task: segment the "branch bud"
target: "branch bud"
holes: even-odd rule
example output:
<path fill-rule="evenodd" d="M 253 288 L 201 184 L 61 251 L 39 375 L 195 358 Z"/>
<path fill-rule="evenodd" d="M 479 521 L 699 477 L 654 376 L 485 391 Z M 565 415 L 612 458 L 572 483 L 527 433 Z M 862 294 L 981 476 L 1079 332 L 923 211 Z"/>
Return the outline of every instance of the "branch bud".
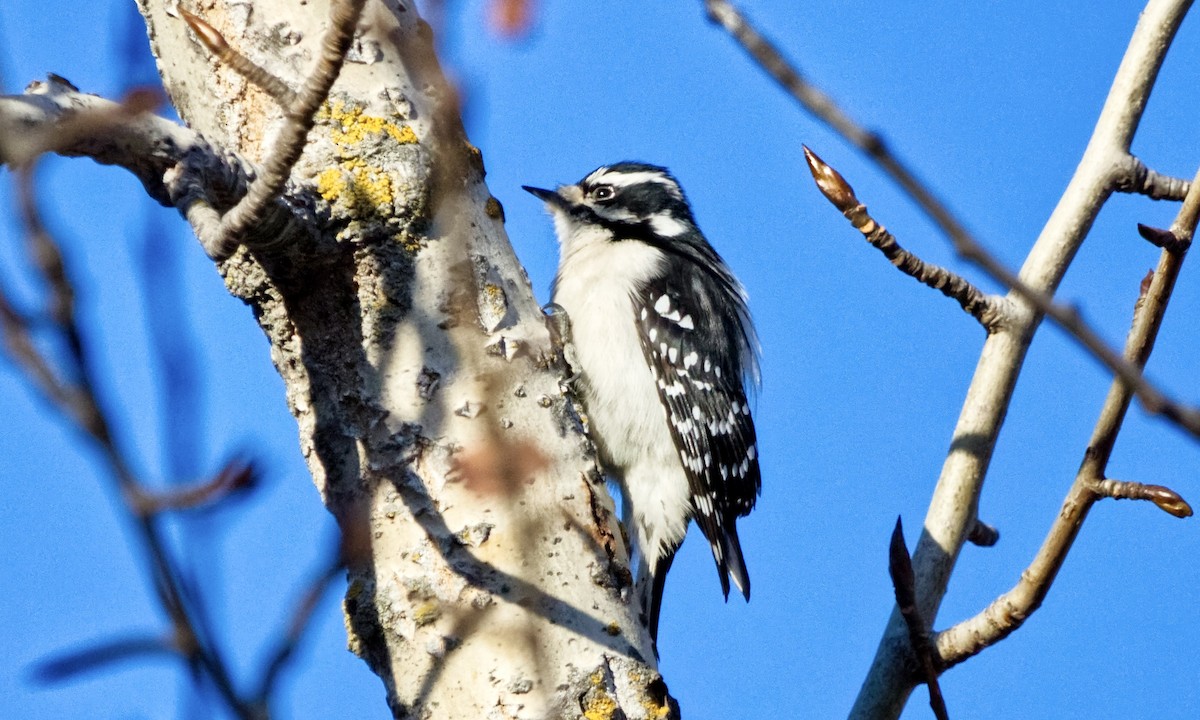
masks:
<path fill-rule="evenodd" d="M 1152 244 L 1165 250 L 1174 255 L 1180 255 L 1187 251 L 1190 244 L 1187 240 L 1180 239 L 1173 231 L 1153 227 L 1138 223 L 1138 231 L 1141 236 Z"/>
<path fill-rule="evenodd" d="M 835 170 L 826 163 L 806 146 L 802 146 L 808 166 L 818 188 L 829 201 L 842 212 L 845 213 L 857 206 L 859 202 L 850 184 Z"/>
<path fill-rule="evenodd" d="M 1186 518 L 1192 516 L 1193 512 L 1189 504 L 1176 492 L 1166 487 L 1152 485 L 1147 487 L 1147 498 L 1164 511 L 1178 518 Z"/>
<path fill-rule="evenodd" d="M 1098 496 L 1120 499 L 1149 500 L 1164 511 L 1178 518 L 1186 518 L 1192 516 L 1193 512 L 1191 507 L 1178 493 L 1164 486 L 1109 479 L 1105 479 L 1095 483 L 1094 490 Z"/>
<path fill-rule="evenodd" d="M 208 50 L 218 57 L 227 50 L 228 46 L 222 35 L 212 26 L 198 16 L 180 7 L 179 11 L 189 26 Z"/>

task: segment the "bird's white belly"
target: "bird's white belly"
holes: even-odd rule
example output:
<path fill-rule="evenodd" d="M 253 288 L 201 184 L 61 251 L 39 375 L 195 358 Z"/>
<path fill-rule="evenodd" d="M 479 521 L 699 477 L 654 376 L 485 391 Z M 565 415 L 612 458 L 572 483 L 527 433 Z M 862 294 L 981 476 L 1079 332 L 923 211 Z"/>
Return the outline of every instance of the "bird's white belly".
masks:
<path fill-rule="evenodd" d="M 616 262 L 630 262 L 653 270 L 654 264 L 645 257 L 623 257 L 637 253 L 659 253 L 655 249 L 631 243 L 610 243 L 595 249 L 590 258 L 568 257 L 564 262 L 579 261 L 581 265 L 559 276 L 569 278 L 557 286 L 554 301 L 563 307 L 570 317 L 582 395 L 593 439 L 597 445 L 604 468 L 621 486 L 625 498 L 627 522 L 632 520 L 641 551 L 655 561 L 663 549 L 674 549 L 683 538 L 690 513 L 690 490 L 669 428 L 667 414 L 659 398 L 656 380 L 641 350 L 632 295 L 636 287 L 628 272 L 604 272 Z M 608 257 L 593 257 L 601 252 Z"/>

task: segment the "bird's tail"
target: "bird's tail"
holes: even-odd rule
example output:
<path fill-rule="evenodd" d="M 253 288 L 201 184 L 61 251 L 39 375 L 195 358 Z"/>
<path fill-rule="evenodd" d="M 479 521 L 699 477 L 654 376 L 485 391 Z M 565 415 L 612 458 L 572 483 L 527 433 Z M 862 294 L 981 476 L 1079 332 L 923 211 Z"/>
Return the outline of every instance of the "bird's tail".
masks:
<path fill-rule="evenodd" d="M 642 593 L 642 607 L 645 614 L 643 620 L 655 645 L 655 651 L 657 655 L 657 637 L 665 580 L 674 558 L 674 553 L 665 553 L 655 564 L 652 572 L 644 558 L 639 565 L 639 576 L 636 585 Z"/>
<path fill-rule="evenodd" d="M 735 524 L 730 522 L 717 542 L 710 542 L 716 562 L 724 595 L 728 599 L 730 579 L 748 602 L 750 598 L 750 581 Z"/>

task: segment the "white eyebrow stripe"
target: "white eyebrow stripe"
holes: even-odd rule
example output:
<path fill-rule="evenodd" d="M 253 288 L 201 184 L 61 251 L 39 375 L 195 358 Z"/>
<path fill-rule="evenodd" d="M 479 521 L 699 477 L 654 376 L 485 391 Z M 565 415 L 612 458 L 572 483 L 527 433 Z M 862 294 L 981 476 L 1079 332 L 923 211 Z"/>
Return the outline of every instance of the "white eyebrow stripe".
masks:
<path fill-rule="evenodd" d="M 606 167 L 592 173 L 586 180 L 591 184 L 610 184 L 617 187 L 625 187 L 650 182 L 656 183 L 664 186 L 673 197 L 681 199 L 682 195 L 677 183 L 660 172 L 650 171 L 637 171 L 631 172 L 613 171 Z"/>

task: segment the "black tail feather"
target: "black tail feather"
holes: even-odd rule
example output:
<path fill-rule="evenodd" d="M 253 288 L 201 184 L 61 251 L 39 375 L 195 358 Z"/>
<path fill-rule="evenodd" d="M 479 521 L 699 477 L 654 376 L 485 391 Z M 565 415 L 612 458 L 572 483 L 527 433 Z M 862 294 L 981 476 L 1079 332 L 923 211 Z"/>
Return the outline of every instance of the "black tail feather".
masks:
<path fill-rule="evenodd" d="M 644 609 L 647 614 L 647 626 L 651 637 L 655 644 L 657 654 L 657 638 L 659 622 L 666 577 L 674 559 L 674 553 L 668 553 L 659 559 L 653 571 L 649 589 L 649 594 Z"/>
<path fill-rule="evenodd" d="M 750 580 L 734 522 L 730 522 L 721 540 L 723 548 L 724 563 L 718 562 L 718 568 L 720 573 L 723 590 L 727 601 L 729 590 L 729 579 L 741 591 L 747 602 L 750 598 Z"/>

